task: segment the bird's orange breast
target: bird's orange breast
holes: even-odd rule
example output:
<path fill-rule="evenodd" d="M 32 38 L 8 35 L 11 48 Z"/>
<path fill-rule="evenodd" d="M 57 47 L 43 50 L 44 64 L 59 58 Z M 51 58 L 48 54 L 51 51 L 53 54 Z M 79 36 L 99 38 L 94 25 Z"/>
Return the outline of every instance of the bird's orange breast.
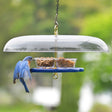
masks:
<path fill-rule="evenodd" d="M 30 68 L 31 61 L 28 61 L 28 64 Z"/>

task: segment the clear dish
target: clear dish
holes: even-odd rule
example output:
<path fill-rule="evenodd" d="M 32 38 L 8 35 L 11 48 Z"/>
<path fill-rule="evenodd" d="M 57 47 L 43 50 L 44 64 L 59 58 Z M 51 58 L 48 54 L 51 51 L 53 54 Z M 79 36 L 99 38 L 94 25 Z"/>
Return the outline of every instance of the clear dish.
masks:
<path fill-rule="evenodd" d="M 59 52 L 108 52 L 109 50 L 109 49 L 105 42 L 102 40 L 98 38 L 89 36 L 77 35 L 58 35 L 57 40 L 56 42 L 56 37 L 53 35 L 28 35 L 26 36 L 22 36 L 14 38 L 8 41 L 5 46 L 3 51 L 6 52 L 55 52 L 56 49 L 58 53 Z"/>

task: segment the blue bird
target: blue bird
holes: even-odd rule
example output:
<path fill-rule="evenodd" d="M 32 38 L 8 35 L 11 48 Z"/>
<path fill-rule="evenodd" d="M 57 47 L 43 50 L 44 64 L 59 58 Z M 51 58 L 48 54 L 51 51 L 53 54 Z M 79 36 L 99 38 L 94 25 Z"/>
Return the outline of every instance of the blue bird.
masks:
<path fill-rule="evenodd" d="M 15 68 L 13 76 L 13 83 L 15 84 L 16 83 L 16 79 L 19 79 L 20 81 L 23 85 L 25 89 L 25 91 L 29 93 L 29 91 L 25 82 L 24 79 L 29 76 L 30 81 L 31 80 L 30 67 L 30 62 L 32 61 L 32 57 L 30 56 L 25 57 L 22 61 L 18 61 L 15 67 Z"/>

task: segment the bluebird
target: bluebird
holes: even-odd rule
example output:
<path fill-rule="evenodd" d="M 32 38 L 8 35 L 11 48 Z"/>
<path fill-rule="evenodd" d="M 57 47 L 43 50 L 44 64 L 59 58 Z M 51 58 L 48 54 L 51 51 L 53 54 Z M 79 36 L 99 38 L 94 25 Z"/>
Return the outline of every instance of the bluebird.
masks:
<path fill-rule="evenodd" d="M 30 56 L 25 57 L 22 61 L 18 61 L 15 67 L 14 73 L 13 76 L 13 83 L 15 84 L 16 83 L 16 79 L 19 79 L 21 83 L 22 83 L 25 89 L 25 91 L 29 93 L 29 91 L 26 84 L 24 80 L 26 77 L 30 77 L 29 78 L 31 81 L 30 67 L 30 62 L 32 61 L 32 57 Z"/>

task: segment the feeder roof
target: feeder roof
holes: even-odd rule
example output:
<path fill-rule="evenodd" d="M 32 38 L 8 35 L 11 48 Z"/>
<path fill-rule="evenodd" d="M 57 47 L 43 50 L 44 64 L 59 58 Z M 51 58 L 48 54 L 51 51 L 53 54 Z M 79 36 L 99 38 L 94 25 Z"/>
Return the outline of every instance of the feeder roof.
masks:
<path fill-rule="evenodd" d="M 3 50 L 5 52 L 55 52 L 56 49 L 57 51 L 58 52 L 89 52 L 108 52 L 108 47 L 105 42 L 98 38 L 89 36 L 75 35 L 58 35 L 57 38 L 53 35 L 29 35 L 27 36 L 22 36 L 14 38 L 8 41 L 5 46 Z"/>

